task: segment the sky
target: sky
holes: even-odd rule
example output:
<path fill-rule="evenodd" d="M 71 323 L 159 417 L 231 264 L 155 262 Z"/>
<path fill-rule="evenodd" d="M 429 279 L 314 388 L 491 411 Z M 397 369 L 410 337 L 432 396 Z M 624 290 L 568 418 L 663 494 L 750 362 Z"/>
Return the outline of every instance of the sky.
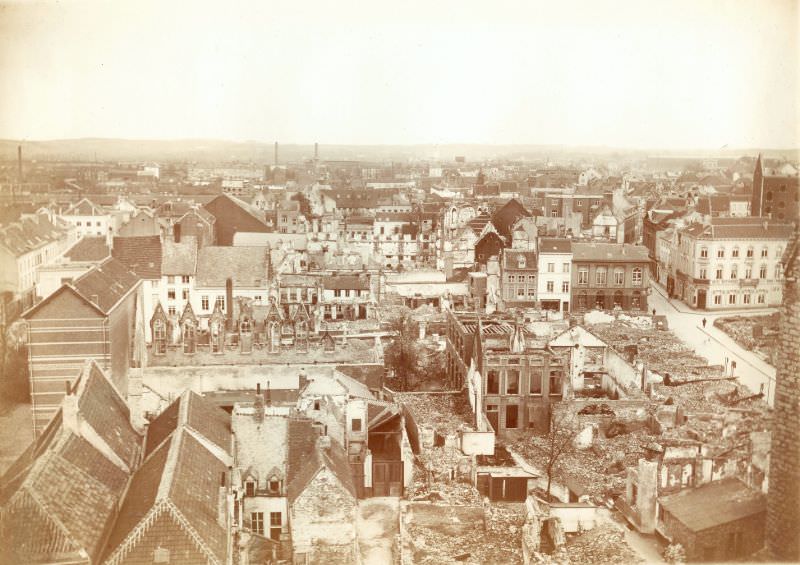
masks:
<path fill-rule="evenodd" d="M 551 0 L 415 1 L 282 1 L 174 2 L 149 0 L 0 2 L 0 138 L 33 140 L 90 137 L 142 139 L 205 138 L 335 144 L 553 144 L 639 148 L 795 148 L 800 146 L 799 0 Z"/>

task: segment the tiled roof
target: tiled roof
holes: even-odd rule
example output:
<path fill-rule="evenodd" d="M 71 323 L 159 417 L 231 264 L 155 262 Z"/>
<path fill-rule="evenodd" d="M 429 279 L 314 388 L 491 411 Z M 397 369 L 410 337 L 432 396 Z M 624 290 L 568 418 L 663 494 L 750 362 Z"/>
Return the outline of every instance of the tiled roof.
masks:
<path fill-rule="evenodd" d="M 63 254 L 67 258 L 73 262 L 92 262 L 101 261 L 110 256 L 110 250 L 106 242 L 106 237 L 84 237 Z"/>
<path fill-rule="evenodd" d="M 134 475 L 107 547 L 107 558 L 123 556 L 133 549 L 141 538 L 140 531 L 148 527 L 148 516 L 167 511 L 176 525 L 197 539 L 210 562 L 225 563 L 228 549 L 227 525 L 220 519 L 218 503 L 222 476 L 228 485 L 228 467 L 232 462 L 230 416 L 224 411 L 191 391 L 186 391 L 153 422 L 154 432 L 148 431 L 148 440 L 152 441 L 153 448 L 145 462 Z"/>
<path fill-rule="evenodd" d="M 365 277 L 361 277 L 358 275 L 332 275 L 323 277 L 323 285 L 325 289 L 340 290 L 352 289 L 363 290 L 369 290 L 369 280 Z"/>
<path fill-rule="evenodd" d="M 122 398 L 95 363 L 86 364 L 77 384 L 76 393 L 79 399 L 79 407 L 83 420 L 90 424 L 115 453 L 131 468 L 135 465 L 140 451 L 141 436 L 135 431 L 130 422 L 130 410 Z"/>
<path fill-rule="evenodd" d="M 238 286 L 253 287 L 266 287 L 269 269 L 269 249 L 262 247 L 235 247 L 205 246 L 198 251 L 197 268 L 197 286 L 205 288 L 224 288 L 228 277 L 233 279 L 234 289 Z"/>
<path fill-rule="evenodd" d="M 759 491 L 751 489 L 734 476 L 709 483 L 694 489 L 685 489 L 676 494 L 659 498 L 659 502 L 665 511 L 672 515 L 693 532 L 698 532 L 703 530 L 766 512 L 766 497 Z"/>
<path fill-rule="evenodd" d="M 138 461 L 142 438 L 129 427 L 127 409 L 120 410 L 118 399 L 109 398 L 109 393 L 115 395 L 110 382 L 97 367 L 96 363 L 91 362 L 86 366 L 72 395 L 65 397 L 63 407 L 42 434 L 0 480 L 5 523 L 0 536 L 0 546 L 10 550 L 12 562 L 45 562 L 68 559 L 81 560 L 80 552 L 85 551 L 91 561 L 96 562 L 100 556 L 102 542 L 113 520 L 130 475 L 110 452 L 109 448 L 126 463 L 132 466 Z M 78 413 L 67 419 L 63 418 L 68 403 Z"/>
<path fill-rule="evenodd" d="M 180 243 L 170 240 L 166 240 L 163 245 L 162 255 L 161 270 L 161 275 L 192 275 L 196 272 L 197 258 L 197 241 L 195 237 L 188 236 L 182 238 Z"/>
<path fill-rule="evenodd" d="M 644 262 L 648 261 L 648 251 L 646 247 L 632 244 L 600 243 L 572 243 L 573 261 L 602 261 L 625 262 Z"/>
<path fill-rule="evenodd" d="M 95 304 L 106 314 L 132 289 L 138 284 L 139 278 L 132 272 L 127 269 L 125 265 L 115 259 L 111 258 L 91 269 L 73 282 L 72 287 L 87 300 Z"/>
<path fill-rule="evenodd" d="M 66 237 L 67 230 L 52 224 L 44 214 L 31 217 L 27 217 L 16 222 L 0 227 L 0 244 L 11 252 L 11 254 L 17 257 L 36 250 L 48 244 Z"/>
<path fill-rule="evenodd" d="M 314 459 L 316 454 L 318 433 L 310 419 L 293 418 L 288 421 L 288 432 L 287 437 L 288 447 L 287 476 L 289 480 L 287 487 L 287 495 L 290 503 L 300 495 L 308 482 L 319 470 L 319 466 Z"/>
<path fill-rule="evenodd" d="M 232 438 L 231 415 L 196 393 L 190 392 L 183 394 L 187 405 L 186 425 L 225 451 L 228 455 L 232 455 Z"/>
<path fill-rule="evenodd" d="M 476 234 L 479 234 L 484 228 L 491 220 L 490 215 L 483 213 L 471 219 L 467 224 Z"/>
<path fill-rule="evenodd" d="M 170 436 L 178 426 L 179 411 L 181 399 L 179 398 L 160 413 L 159 416 L 149 424 L 147 431 L 145 451 L 145 456 L 148 456 L 160 446 L 162 442 Z"/>
<path fill-rule="evenodd" d="M 159 279 L 161 275 L 162 255 L 162 248 L 160 236 L 137 236 L 135 237 L 114 237 L 112 255 L 127 266 L 131 270 L 144 279 Z"/>
<path fill-rule="evenodd" d="M 572 241 L 568 239 L 558 238 L 541 238 L 539 242 L 539 249 L 540 253 L 572 253 Z"/>

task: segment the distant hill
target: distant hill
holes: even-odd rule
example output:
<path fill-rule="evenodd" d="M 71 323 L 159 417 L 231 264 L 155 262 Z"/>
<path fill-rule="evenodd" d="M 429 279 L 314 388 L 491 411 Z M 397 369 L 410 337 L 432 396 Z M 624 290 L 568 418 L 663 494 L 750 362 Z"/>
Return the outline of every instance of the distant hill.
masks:
<path fill-rule="evenodd" d="M 22 144 L 24 159 L 79 161 L 83 160 L 142 161 L 188 161 L 207 162 L 238 161 L 273 164 L 273 142 L 246 141 L 242 142 L 206 139 L 144 140 L 85 138 L 75 139 L 30 141 L 0 140 L 0 160 L 16 159 L 17 146 Z M 438 145 L 430 144 L 408 145 L 320 145 L 320 160 L 399 161 L 427 159 L 445 162 L 454 160 L 455 156 L 465 156 L 468 161 L 491 159 L 588 159 L 602 157 L 615 159 L 627 157 L 638 158 L 650 156 L 733 157 L 756 154 L 760 151 L 773 158 L 798 159 L 798 150 L 725 149 L 721 150 L 636 150 L 606 147 L 573 147 L 554 145 L 500 145 L 456 144 Z M 314 145 L 279 144 L 279 163 L 313 158 Z"/>

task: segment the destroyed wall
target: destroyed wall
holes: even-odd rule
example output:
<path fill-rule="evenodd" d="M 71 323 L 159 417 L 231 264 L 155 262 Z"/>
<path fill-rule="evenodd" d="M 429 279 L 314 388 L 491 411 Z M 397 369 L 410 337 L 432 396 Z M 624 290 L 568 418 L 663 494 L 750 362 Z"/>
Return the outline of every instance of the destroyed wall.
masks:
<path fill-rule="evenodd" d="M 302 562 L 306 554 L 310 563 L 334 563 L 355 562 L 356 556 L 355 546 L 356 542 L 355 524 L 356 520 L 357 502 L 354 496 L 340 483 L 338 479 L 327 467 L 323 467 L 291 505 L 291 528 L 295 562 Z"/>
<path fill-rule="evenodd" d="M 800 409 L 800 318 L 800 234 L 797 228 L 785 257 L 786 261 L 783 294 L 784 300 L 781 310 L 779 353 L 774 401 L 774 415 L 772 431 L 772 447 L 770 459 L 767 521 L 768 545 L 771 555 L 782 560 L 800 561 Z"/>
<path fill-rule="evenodd" d="M 605 365 L 608 372 L 602 379 L 602 389 L 613 398 L 642 397 L 641 384 L 641 371 L 626 361 L 624 357 L 615 351 L 613 348 L 609 347 L 606 353 Z"/>
<path fill-rule="evenodd" d="M 687 561 L 712 562 L 730 561 L 748 556 L 760 550 L 764 546 L 765 523 L 765 511 L 740 519 L 725 523 L 696 532 L 687 527 L 669 512 L 665 512 L 659 529 L 665 530 L 672 542 L 681 544 L 684 548 Z M 739 540 L 735 543 L 730 542 L 734 538 Z"/>

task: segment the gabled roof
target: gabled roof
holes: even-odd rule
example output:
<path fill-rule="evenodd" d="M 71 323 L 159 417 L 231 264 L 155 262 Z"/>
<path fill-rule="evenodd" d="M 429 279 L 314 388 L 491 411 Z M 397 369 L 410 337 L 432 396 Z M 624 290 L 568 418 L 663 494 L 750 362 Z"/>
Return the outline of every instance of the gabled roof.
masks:
<path fill-rule="evenodd" d="M 766 509 L 766 498 L 762 492 L 751 489 L 734 476 L 709 483 L 694 489 L 685 489 L 676 494 L 659 498 L 659 502 L 665 511 L 673 516 L 694 533 L 748 517 L 764 513 Z"/>
<path fill-rule="evenodd" d="M 105 535 L 113 520 L 133 467 L 139 462 L 143 438 L 130 426 L 128 409 L 107 378 L 93 360 L 85 366 L 71 394 L 65 397 L 61 408 L 42 434 L 10 468 L 0 480 L 0 502 L 3 506 L 5 523 L 0 535 L 0 554 L 4 549 L 10 562 L 45 562 L 64 559 L 99 559 Z"/>
<path fill-rule="evenodd" d="M 585 347 L 607 347 L 607 344 L 601 340 L 591 332 L 580 326 L 575 326 L 565 331 L 548 343 L 549 347 L 572 347 L 577 344 L 581 344 Z"/>
<path fill-rule="evenodd" d="M 50 243 L 66 237 L 67 230 L 54 224 L 44 215 L 30 216 L 4 226 L 0 227 L 0 246 L 5 247 L 13 256 L 18 257 L 36 250 Z"/>
<path fill-rule="evenodd" d="M 112 255 L 140 277 L 146 279 L 160 279 L 162 266 L 162 248 L 160 236 L 114 237 Z"/>
<path fill-rule="evenodd" d="M 290 419 L 289 424 L 289 457 L 287 474 L 290 481 L 287 488 L 287 495 L 290 506 L 301 495 L 322 469 L 327 468 L 339 481 L 346 490 L 355 498 L 356 492 L 349 463 L 344 448 L 337 442 L 331 439 L 329 447 L 325 448 L 317 445 L 318 433 L 312 424 L 311 420 L 303 419 Z"/>
<path fill-rule="evenodd" d="M 504 268 L 511 269 L 519 269 L 519 261 L 520 257 L 523 257 L 525 261 L 525 265 L 523 268 L 527 270 L 537 270 L 537 254 L 533 251 L 526 251 L 509 249 L 505 249 L 502 255 Z"/>
<path fill-rule="evenodd" d="M 195 275 L 197 264 L 197 241 L 195 237 L 187 236 L 189 237 L 183 237 L 180 243 L 170 240 L 164 241 L 163 245 L 161 267 L 161 275 Z"/>
<path fill-rule="evenodd" d="M 82 275 L 72 283 L 66 283 L 46 298 L 20 315 L 27 319 L 64 292 L 69 292 L 74 294 L 102 315 L 108 315 L 120 301 L 134 289 L 140 280 L 135 274 L 127 270 L 123 264 L 113 258 L 109 258 L 101 264 L 94 267 Z"/>
<path fill-rule="evenodd" d="M 234 289 L 238 286 L 253 287 L 266 287 L 270 263 L 269 249 L 264 247 L 239 247 L 207 246 L 198 250 L 197 257 L 197 286 L 203 288 L 224 288 L 228 277 L 233 279 Z"/>
<path fill-rule="evenodd" d="M 223 194 L 206 204 L 206 208 L 222 201 L 227 201 L 234 205 L 266 227 L 267 226 L 263 212 L 258 208 L 234 196 L 227 194 Z M 213 216 L 213 214 L 207 208 L 206 211 Z"/>
<path fill-rule="evenodd" d="M 83 198 L 77 203 L 69 207 L 66 211 L 62 212 L 61 216 L 104 216 L 109 214 L 109 212 L 98 206 L 87 198 Z"/>
<path fill-rule="evenodd" d="M 134 475 L 106 547 L 106 560 L 123 559 L 147 532 L 156 516 L 165 515 L 192 539 L 195 548 L 205 555 L 208 562 L 223 565 L 226 561 L 229 540 L 227 518 L 219 514 L 220 486 L 229 484 L 228 468 L 233 462 L 231 454 L 232 438 L 229 415 L 193 392 L 186 391 L 155 420 L 148 431 L 147 459 Z"/>
<path fill-rule="evenodd" d="M 84 237 L 64 253 L 64 257 L 68 259 L 72 262 L 96 262 L 101 261 L 109 257 L 111 253 L 105 237 Z"/>
<path fill-rule="evenodd" d="M 477 216 L 476 216 L 467 222 L 466 226 L 473 231 L 476 235 L 480 235 L 487 224 L 491 222 L 491 217 L 487 213 L 483 213 Z"/>
<path fill-rule="evenodd" d="M 513 198 L 492 214 L 492 222 L 500 235 L 506 237 L 510 236 L 511 227 L 522 217 L 528 217 L 532 214 L 517 200 Z"/>

